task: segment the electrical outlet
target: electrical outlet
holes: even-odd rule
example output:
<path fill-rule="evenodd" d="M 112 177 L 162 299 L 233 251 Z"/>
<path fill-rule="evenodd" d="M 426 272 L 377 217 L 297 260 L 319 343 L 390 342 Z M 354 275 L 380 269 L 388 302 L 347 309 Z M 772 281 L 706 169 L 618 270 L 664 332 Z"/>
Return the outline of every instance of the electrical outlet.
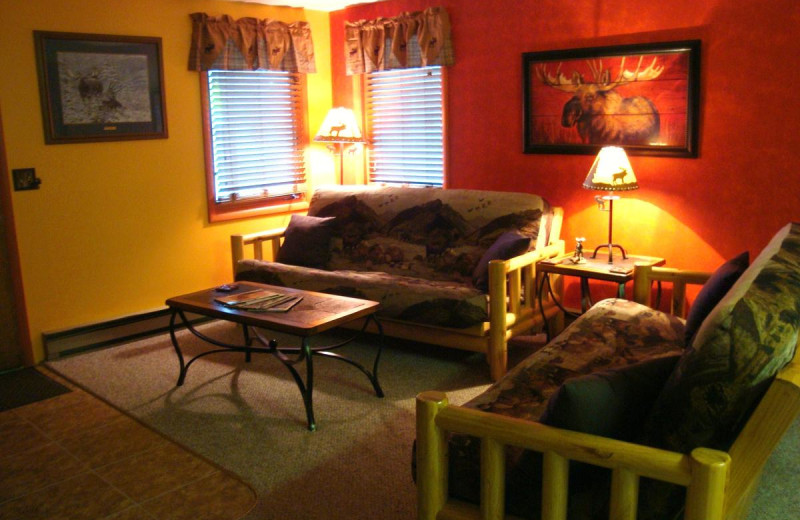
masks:
<path fill-rule="evenodd" d="M 35 168 L 25 168 L 21 169 L 12 169 L 13 182 L 15 191 L 30 190 L 40 189 L 38 188 L 41 183 L 41 179 L 37 178 L 35 174 Z"/>

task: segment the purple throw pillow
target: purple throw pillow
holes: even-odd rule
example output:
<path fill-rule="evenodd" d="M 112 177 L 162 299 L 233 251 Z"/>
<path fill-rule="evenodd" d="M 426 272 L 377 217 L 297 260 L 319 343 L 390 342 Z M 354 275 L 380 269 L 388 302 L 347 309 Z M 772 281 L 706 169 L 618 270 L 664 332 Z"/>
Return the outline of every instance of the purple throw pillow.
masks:
<path fill-rule="evenodd" d="M 492 245 L 488 248 L 479 261 L 473 271 L 472 277 L 473 285 L 478 289 L 484 292 L 488 292 L 488 265 L 491 260 L 506 260 L 524 253 L 530 248 L 531 238 L 515 232 L 506 232 L 499 236 Z"/>
<path fill-rule="evenodd" d="M 691 307 L 686 319 L 685 334 L 685 343 L 688 347 L 704 320 L 749 266 L 749 253 L 745 251 L 721 265 L 711 276 L 702 287 Z"/>
<path fill-rule="evenodd" d="M 276 261 L 281 263 L 299 266 L 318 268 L 324 268 L 330 257 L 330 243 L 333 231 L 334 216 L 325 218 L 293 214 L 284 234 L 284 240 L 278 251 Z"/>

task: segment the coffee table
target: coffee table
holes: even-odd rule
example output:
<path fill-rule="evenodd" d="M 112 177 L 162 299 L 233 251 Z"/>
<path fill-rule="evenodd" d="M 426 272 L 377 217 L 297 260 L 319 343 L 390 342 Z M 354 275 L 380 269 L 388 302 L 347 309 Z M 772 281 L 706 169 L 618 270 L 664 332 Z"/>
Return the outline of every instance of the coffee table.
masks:
<path fill-rule="evenodd" d="M 316 427 L 313 409 L 313 356 L 324 356 L 345 362 L 357 368 L 368 377 L 378 397 L 383 397 L 383 391 L 378 381 L 377 372 L 383 344 L 383 329 L 375 314 L 380 304 L 372 301 L 250 282 L 238 282 L 235 291 L 223 292 L 216 289 L 208 289 L 167 299 L 166 304 L 171 310 L 170 333 L 172 343 L 179 360 L 180 368 L 177 386 L 183 385 L 189 366 L 198 359 L 214 353 L 235 351 L 245 353 L 245 361 L 250 362 L 252 352 L 265 352 L 273 355 L 289 370 L 298 386 L 304 402 L 309 430 L 314 431 Z M 287 312 L 256 312 L 239 310 L 214 301 L 221 296 L 254 290 L 265 289 L 281 293 L 302 296 L 301 302 Z M 243 345 L 229 344 L 210 337 L 198 331 L 186 317 L 187 312 L 232 322 L 242 325 L 244 338 Z M 378 348 L 371 371 L 352 359 L 332 351 L 346 345 L 365 331 L 370 322 L 374 322 L 379 332 Z M 360 318 L 365 318 L 363 327 L 352 337 L 336 344 L 324 346 L 310 346 L 310 337 Z M 185 362 L 175 332 L 178 318 L 189 331 L 199 338 L 219 348 L 203 352 Z M 267 329 L 301 337 L 300 346 L 279 345 L 275 339 L 268 339 L 261 329 Z M 295 366 L 304 362 L 306 366 L 305 382 Z M 254 345 L 254 338 L 259 344 Z"/>

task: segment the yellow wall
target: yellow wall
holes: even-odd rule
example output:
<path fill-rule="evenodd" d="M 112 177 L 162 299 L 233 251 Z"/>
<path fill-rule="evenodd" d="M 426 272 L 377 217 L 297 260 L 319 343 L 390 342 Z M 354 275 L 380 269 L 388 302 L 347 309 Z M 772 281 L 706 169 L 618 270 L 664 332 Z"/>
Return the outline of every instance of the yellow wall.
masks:
<path fill-rule="evenodd" d="M 13 203 L 35 360 L 43 360 L 42 332 L 68 328 L 162 307 L 167 297 L 230 281 L 229 235 L 285 225 L 288 216 L 261 218 L 209 225 L 207 216 L 198 72 L 187 71 L 192 12 L 277 19 L 288 22 L 306 19 L 312 26 L 318 72 L 308 76 L 309 108 L 309 132 L 313 135 L 331 104 L 329 21 L 328 13 L 239 2 L 187 0 L 34 0 L 1 0 L 0 13 L 4 28 L 0 35 L 0 103 L 2 107 L 9 169 L 34 167 L 43 184 L 38 191 L 14 192 Z M 157 36 L 162 39 L 169 139 L 50 145 L 44 143 L 33 39 L 34 30 Z M 309 149 L 313 184 L 333 182 L 333 163 L 322 146 Z"/>

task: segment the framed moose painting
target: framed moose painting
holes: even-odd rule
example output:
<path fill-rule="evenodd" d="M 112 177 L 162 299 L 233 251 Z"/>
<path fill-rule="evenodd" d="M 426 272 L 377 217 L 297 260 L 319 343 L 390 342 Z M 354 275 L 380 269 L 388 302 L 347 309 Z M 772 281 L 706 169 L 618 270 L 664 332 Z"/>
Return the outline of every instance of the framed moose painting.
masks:
<path fill-rule="evenodd" d="M 596 154 L 601 147 L 607 145 L 623 146 L 629 154 L 686 157 L 697 157 L 700 54 L 700 40 L 523 53 L 524 130 L 524 153 Z"/>

